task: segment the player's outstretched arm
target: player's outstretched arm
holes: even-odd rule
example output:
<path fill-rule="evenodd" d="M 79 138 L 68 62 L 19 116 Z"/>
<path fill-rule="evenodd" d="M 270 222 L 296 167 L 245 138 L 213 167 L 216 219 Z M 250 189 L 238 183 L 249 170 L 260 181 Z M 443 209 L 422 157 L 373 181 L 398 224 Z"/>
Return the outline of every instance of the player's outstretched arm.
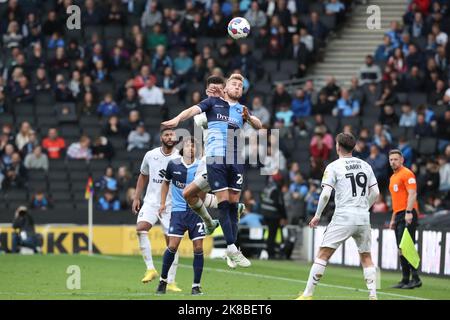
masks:
<path fill-rule="evenodd" d="M 188 119 L 189 119 L 194 116 L 201 113 L 202 111 L 198 105 L 195 105 L 183 111 L 177 116 L 170 120 L 163 122 L 162 121 L 162 126 L 166 127 L 171 128 L 177 127 L 179 123 Z"/>
<path fill-rule="evenodd" d="M 331 197 L 332 189 L 331 187 L 327 185 L 323 185 L 323 188 L 321 193 L 320 196 L 317 209 L 315 215 L 311 221 L 310 220 L 309 226 L 313 228 L 317 226 L 320 220 L 322 214 Z"/>
<path fill-rule="evenodd" d="M 149 180 L 149 176 L 147 175 L 140 174 L 136 185 L 136 190 L 135 195 L 133 200 L 132 209 L 133 213 L 136 214 L 139 212 L 141 205 L 141 198 L 143 191 L 147 185 Z"/>

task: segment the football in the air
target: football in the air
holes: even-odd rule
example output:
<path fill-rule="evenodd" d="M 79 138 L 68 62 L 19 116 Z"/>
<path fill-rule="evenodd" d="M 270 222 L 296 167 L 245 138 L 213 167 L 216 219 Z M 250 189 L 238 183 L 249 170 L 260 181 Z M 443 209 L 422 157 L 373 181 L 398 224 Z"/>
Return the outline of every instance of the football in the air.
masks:
<path fill-rule="evenodd" d="M 248 36 L 250 32 L 250 25 L 248 21 L 244 18 L 240 17 L 235 17 L 229 22 L 228 27 L 228 33 L 232 38 L 237 39 L 244 38 Z"/>

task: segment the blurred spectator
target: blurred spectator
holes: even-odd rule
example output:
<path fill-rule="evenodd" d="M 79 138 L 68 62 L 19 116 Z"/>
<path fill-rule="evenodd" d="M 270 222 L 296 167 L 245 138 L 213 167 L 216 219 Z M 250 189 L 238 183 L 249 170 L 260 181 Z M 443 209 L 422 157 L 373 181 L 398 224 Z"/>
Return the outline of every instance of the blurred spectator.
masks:
<path fill-rule="evenodd" d="M 374 58 L 375 62 L 379 63 L 383 63 L 387 62 L 389 58 L 392 54 L 393 48 L 391 42 L 390 37 L 386 35 L 384 35 L 383 40 L 383 44 L 379 45 L 375 52 Z"/>
<path fill-rule="evenodd" d="M 95 95 L 91 92 L 86 92 L 77 106 L 77 110 L 80 115 L 92 115 L 96 114 L 97 108 L 96 102 L 94 96 Z"/>
<path fill-rule="evenodd" d="M 438 158 L 439 168 L 439 191 L 442 192 L 449 192 L 450 190 L 450 163 L 449 163 L 444 155 L 440 155 Z"/>
<path fill-rule="evenodd" d="M 419 72 L 419 68 L 416 66 L 412 66 L 409 73 L 406 74 L 403 81 L 403 91 L 406 92 L 420 92 L 424 90 L 424 82 L 423 78 L 420 74 Z"/>
<path fill-rule="evenodd" d="M 320 114 L 324 115 L 331 114 L 334 107 L 334 103 L 333 102 L 328 100 L 326 93 L 322 91 L 319 95 L 319 99 L 317 103 L 313 107 L 313 114 Z"/>
<path fill-rule="evenodd" d="M 5 168 L 6 167 L 12 164 L 12 156 L 15 151 L 15 149 L 14 145 L 9 143 L 5 143 L 3 148 L 0 153 L 1 158 L 1 162 Z"/>
<path fill-rule="evenodd" d="M 384 85 L 383 91 L 381 95 L 377 101 L 375 102 L 375 106 L 384 107 L 382 106 L 388 105 L 392 105 L 390 106 L 397 104 L 397 96 L 393 92 L 391 87 L 387 85 L 385 87 Z"/>
<path fill-rule="evenodd" d="M 374 61 L 373 56 L 367 54 L 366 59 L 365 66 L 361 67 L 359 72 L 360 76 L 360 81 L 361 85 L 362 85 L 373 82 L 380 82 L 381 80 L 381 71 L 379 66 L 375 64 L 374 65 Z"/>
<path fill-rule="evenodd" d="M 360 139 L 357 140 L 356 145 L 354 151 L 354 156 L 363 160 L 370 156 L 370 152 L 369 147 L 366 141 L 366 140 L 360 138 Z"/>
<path fill-rule="evenodd" d="M 125 132 L 123 131 L 125 131 L 122 125 L 119 120 L 118 115 L 114 115 L 109 118 L 107 123 L 106 123 L 104 128 L 103 131 L 105 135 L 110 137 L 113 136 L 124 136 Z"/>
<path fill-rule="evenodd" d="M 113 97 L 111 93 L 106 93 L 104 97 L 104 100 L 99 104 L 97 108 L 97 112 L 98 116 L 103 117 L 109 117 L 113 115 L 118 115 L 119 113 L 119 108 L 115 101 L 113 101 Z"/>
<path fill-rule="evenodd" d="M 394 51 L 393 55 L 388 59 L 387 65 L 392 67 L 394 71 L 398 71 L 397 72 L 402 74 L 406 72 L 407 71 L 407 67 L 406 62 L 403 51 L 402 52 L 401 48 L 396 48 Z"/>
<path fill-rule="evenodd" d="M 404 103 L 402 106 L 402 114 L 400 118 L 399 126 L 404 127 L 415 127 L 417 122 L 417 116 L 416 112 L 412 109 L 412 106 L 408 103 Z"/>
<path fill-rule="evenodd" d="M 46 210 L 50 208 L 51 208 L 51 204 L 50 200 L 45 194 L 42 190 L 37 190 L 34 194 L 31 199 L 30 208 L 33 209 Z"/>
<path fill-rule="evenodd" d="M 392 137 L 391 135 L 382 124 L 378 123 L 377 122 L 374 126 L 374 130 L 372 138 L 373 138 L 373 142 L 377 145 L 380 146 L 382 137 L 386 137 L 386 138 L 390 144 L 392 141 Z"/>
<path fill-rule="evenodd" d="M 431 92 L 428 92 L 428 103 L 432 105 L 433 106 L 440 106 L 444 104 L 445 87 L 445 83 L 444 81 L 439 79 L 436 83 L 436 89 Z"/>
<path fill-rule="evenodd" d="M 308 96 L 306 96 L 304 91 L 301 89 L 297 89 L 295 95 L 294 99 L 293 99 L 291 104 L 291 108 L 294 114 L 295 118 L 299 119 L 303 117 L 306 117 L 311 115 L 312 104 Z"/>
<path fill-rule="evenodd" d="M 414 154 L 412 149 L 405 137 L 404 138 L 403 136 L 399 138 L 398 143 L 398 149 L 402 152 L 404 160 L 404 164 L 407 168 L 411 168 L 413 161 Z"/>
<path fill-rule="evenodd" d="M 340 87 L 336 85 L 336 81 L 334 77 L 330 76 L 326 78 L 326 86 L 321 89 L 320 93 L 324 93 L 326 96 L 328 101 L 332 102 L 336 102 L 339 98 L 340 97 L 341 89 Z"/>
<path fill-rule="evenodd" d="M 306 196 L 308 192 L 309 188 L 307 183 L 300 172 L 299 172 L 294 175 L 294 178 L 292 183 L 291 183 L 289 187 L 289 191 L 292 195 L 293 200 L 294 199 L 304 199 Z"/>
<path fill-rule="evenodd" d="M 322 159 L 318 158 L 311 157 L 310 160 L 310 173 L 309 178 L 314 180 L 318 180 L 320 181 L 322 179 L 325 168 L 324 162 Z"/>
<path fill-rule="evenodd" d="M 7 31 L 3 36 L 3 46 L 9 49 L 15 47 L 21 47 L 21 43 L 23 39 L 23 35 L 20 32 L 20 27 L 17 21 L 11 21 L 8 26 Z"/>
<path fill-rule="evenodd" d="M 158 87 L 155 84 L 156 80 L 154 76 L 150 76 L 146 83 L 146 86 L 140 89 L 139 88 L 138 94 L 140 98 L 140 104 L 162 105 L 166 102 L 165 101 L 162 90 Z"/>
<path fill-rule="evenodd" d="M 242 74 L 243 75 L 248 78 L 253 72 L 257 72 L 259 68 L 255 59 L 250 51 L 249 45 L 243 42 L 240 46 L 239 54 L 233 57 L 231 64 L 231 69 L 240 69 Z"/>
<path fill-rule="evenodd" d="M 284 85 L 280 83 L 276 85 L 274 95 L 273 93 L 272 100 L 272 108 L 277 109 L 284 105 L 290 106 L 292 98 L 286 90 Z"/>
<path fill-rule="evenodd" d="M 90 160 L 92 157 L 92 152 L 90 146 L 91 142 L 89 137 L 85 135 L 83 135 L 82 137 L 81 135 L 79 142 L 73 142 L 69 147 L 67 151 L 67 156 L 69 159 L 80 160 Z"/>
<path fill-rule="evenodd" d="M 105 136 L 100 136 L 96 138 L 92 147 L 92 155 L 93 159 L 106 159 L 111 160 L 111 159 L 114 155 L 114 149 L 112 145 Z"/>
<path fill-rule="evenodd" d="M 143 13 L 141 19 L 141 25 L 142 29 L 152 28 L 155 24 L 161 24 L 163 18 L 162 14 L 158 9 L 158 2 L 156 1 L 151 1 L 147 8 Z"/>
<path fill-rule="evenodd" d="M 281 122 L 282 126 L 287 127 L 291 127 L 293 123 L 293 120 L 294 114 L 290 108 L 289 105 L 285 104 L 283 104 L 279 106 L 279 110 L 276 112 L 275 117 L 275 118 Z"/>
<path fill-rule="evenodd" d="M 377 180 L 380 184 L 381 187 L 383 181 L 383 185 L 384 187 L 386 183 L 385 183 L 388 179 L 387 171 L 388 165 L 388 159 L 386 155 L 382 153 L 381 154 L 379 148 L 377 145 L 373 144 L 370 148 L 370 154 L 369 156 L 366 160 L 371 166 L 373 170 Z"/>
<path fill-rule="evenodd" d="M 417 114 L 417 122 L 415 127 L 414 128 L 414 133 L 416 137 L 421 137 L 419 138 L 425 137 L 429 137 L 433 136 L 433 131 L 431 125 L 425 121 L 425 115 L 421 114 Z"/>
<path fill-rule="evenodd" d="M 103 194 L 99 199 L 97 205 L 97 209 L 101 211 L 119 211 L 121 207 L 120 202 L 118 198 L 112 190 L 106 189 Z"/>
<path fill-rule="evenodd" d="M 46 72 L 45 68 L 41 67 L 36 70 L 36 75 L 34 81 L 34 88 L 35 92 L 47 91 L 51 89 L 53 87 L 52 86 Z"/>
<path fill-rule="evenodd" d="M 160 24 L 155 24 L 152 29 L 152 32 L 148 33 L 148 35 L 146 39 L 146 48 L 149 50 L 153 50 L 158 47 L 156 46 L 162 45 L 160 46 L 166 47 L 167 45 L 167 36 L 162 32 L 162 28 Z"/>
<path fill-rule="evenodd" d="M 67 86 L 62 76 L 61 77 L 57 77 L 55 92 L 55 100 L 58 102 L 73 102 L 74 98 L 72 92 Z"/>
<path fill-rule="evenodd" d="M 135 110 L 133 110 L 129 112 L 128 118 L 124 121 L 122 122 L 125 136 L 126 135 L 127 137 L 131 131 L 135 130 L 139 123 L 141 122 L 140 117 L 139 111 Z"/>
<path fill-rule="evenodd" d="M 122 208 L 125 209 L 130 209 L 132 208 L 132 204 L 135 197 L 136 190 L 137 189 L 129 187 L 126 192 L 126 196 L 125 200 L 122 204 Z"/>
<path fill-rule="evenodd" d="M 33 88 L 26 77 L 25 76 L 21 76 L 18 83 L 19 84 L 12 88 L 12 99 L 17 103 L 32 103 L 34 100 L 35 93 Z"/>
<path fill-rule="evenodd" d="M 324 160 L 328 160 L 330 156 L 330 153 L 331 149 L 327 145 L 324 140 L 324 137 L 322 132 L 320 132 L 314 135 L 314 139 L 312 140 L 310 146 L 310 155 L 315 158 L 318 158 Z"/>
<path fill-rule="evenodd" d="M 5 166 L 6 167 L 5 172 L 5 178 L 3 182 L 3 189 L 14 188 L 21 188 L 25 187 L 26 182 L 27 178 L 27 171 L 23 164 L 22 165 L 22 160 L 19 153 L 15 152 L 11 156 L 11 160 L 10 164 Z"/>
<path fill-rule="evenodd" d="M 82 22 L 83 25 L 86 26 L 90 25 L 95 26 L 101 24 L 102 21 L 103 23 L 103 16 L 104 16 L 101 11 L 101 9 L 97 8 L 94 0 L 86 0 L 84 4 L 84 6 L 81 12 Z"/>
<path fill-rule="evenodd" d="M 43 139 L 42 144 L 43 149 L 47 152 L 48 157 L 51 159 L 58 159 L 62 157 L 63 150 L 66 148 L 65 140 L 62 138 L 58 136 L 58 132 L 56 128 L 49 128 L 47 137 Z"/>
<path fill-rule="evenodd" d="M 439 151 L 445 150 L 446 146 L 450 144 L 450 110 L 448 107 L 444 114 L 437 118 L 437 125 L 436 136 L 438 139 L 438 143 L 439 143 L 438 147 Z"/>
<path fill-rule="evenodd" d="M 49 164 L 48 158 L 46 154 L 42 153 L 42 147 L 38 145 L 34 147 L 33 152 L 29 154 L 25 157 L 24 164 L 25 168 L 30 169 L 37 169 L 37 170 L 41 169 L 48 172 Z"/>
<path fill-rule="evenodd" d="M 156 51 L 153 57 L 152 62 L 152 71 L 158 75 L 163 75 L 164 73 L 165 68 L 170 67 L 174 66 L 173 65 L 172 59 L 170 57 L 166 52 L 165 46 L 161 45 L 157 45 L 159 46 L 156 46 Z"/>
<path fill-rule="evenodd" d="M 180 48 L 180 49 L 177 56 L 174 60 L 174 69 L 176 75 L 181 76 L 187 75 L 187 74 L 193 65 L 193 61 L 191 57 L 189 56 L 188 56 L 186 48 Z"/>
<path fill-rule="evenodd" d="M 308 217 L 310 217 L 314 216 L 315 212 L 316 212 L 320 196 L 321 190 L 321 189 L 318 185 L 318 183 L 313 180 L 312 179 L 309 183 L 309 185 L 308 192 L 305 197 L 306 207 L 306 212 Z"/>
<path fill-rule="evenodd" d="M 319 44 L 319 46 L 322 46 L 325 39 L 327 35 L 329 30 L 327 28 L 319 19 L 319 14 L 316 12 L 312 12 L 310 16 L 310 20 L 307 24 L 307 27 L 308 33 L 312 35 Z"/>
<path fill-rule="evenodd" d="M 180 99 L 184 100 L 184 94 L 180 94 L 185 91 L 184 90 L 180 90 L 181 85 L 180 80 L 178 77 L 173 74 L 173 70 L 171 67 L 167 67 L 164 69 L 164 73 L 160 80 L 159 84 L 158 82 L 158 87 L 160 87 L 164 95 L 179 95 Z"/>
<path fill-rule="evenodd" d="M 118 189 L 117 181 L 114 176 L 114 169 L 110 166 L 108 166 L 105 170 L 105 174 L 100 178 L 96 180 L 94 184 L 95 188 L 101 191 L 103 191 L 106 189 L 113 191 L 117 191 Z"/>
<path fill-rule="evenodd" d="M 265 126 L 269 126 L 271 118 L 270 113 L 267 109 L 263 104 L 261 96 L 256 96 L 253 98 L 252 105 L 252 110 L 251 108 L 252 115 L 256 116 L 260 120 L 264 127 Z"/>
<path fill-rule="evenodd" d="M 395 113 L 395 109 L 390 105 L 385 105 L 381 110 L 380 116 L 379 116 L 378 120 L 381 124 L 386 125 L 390 127 L 395 127 L 397 126 L 399 122 L 399 118 L 397 114 Z"/>
<path fill-rule="evenodd" d="M 28 154 L 32 153 L 34 148 L 39 145 L 39 142 L 37 138 L 36 133 L 34 130 L 30 130 L 30 132 L 28 136 L 28 142 L 25 144 L 20 152 L 22 156 L 22 158 L 25 158 Z"/>
<path fill-rule="evenodd" d="M 127 150 L 130 151 L 134 149 L 148 149 L 150 146 L 150 134 L 145 130 L 145 126 L 143 122 L 140 122 L 136 128 L 135 130 L 131 131 L 128 137 L 128 145 Z"/>
<path fill-rule="evenodd" d="M 265 26 L 267 22 L 267 17 L 264 12 L 260 10 L 258 1 L 252 1 L 251 6 L 251 8 L 246 12 L 244 17 L 249 23 L 252 28 L 261 28 Z"/>
<path fill-rule="evenodd" d="M 128 87 L 126 90 L 125 94 L 125 98 L 120 102 L 119 107 L 121 113 L 127 115 L 131 110 L 135 110 L 140 107 L 140 105 L 139 100 L 137 96 L 136 91 L 133 87 Z"/>
<path fill-rule="evenodd" d="M 425 170 L 426 171 L 419 175 L 418 180 L 418 195 L 423 199 L 429 196 L 435 195 L 438 193 L 440 184 L 440 179 L 439 164 L 434 160 L 430 159 L 426 163 Z"/>
<path fill-rule="evenodd" d="M 33 131 L 29 122 L 25 121 L 21 123 L 21 124 L 19 132 L 16 137 L 15 142 L 16 147 L 20 150 L 29 142 L 29 136 L 32 131 Z"/>
<path fill-rule="evenodd" d="M 349 93 L 347 89 L 342 89 L 341 92 L 341 97 L 337 102 L 336 106 L 333 110 L 332 112 L 334 116 L 343 117 L 351 117 L 359 115 L 360 110 L 360 106 L 359 101 L 355 100 L 352 100 L 349 95 Z"/>
<path fill-rule="evenodd" d="M 118 188 L 119 190 L 124 191 L 122 190 L 127 190 L 133 186 L 133 183 L 131 174 L 126 166 L 122 166 L 118 168 L 116 177 Z"/>

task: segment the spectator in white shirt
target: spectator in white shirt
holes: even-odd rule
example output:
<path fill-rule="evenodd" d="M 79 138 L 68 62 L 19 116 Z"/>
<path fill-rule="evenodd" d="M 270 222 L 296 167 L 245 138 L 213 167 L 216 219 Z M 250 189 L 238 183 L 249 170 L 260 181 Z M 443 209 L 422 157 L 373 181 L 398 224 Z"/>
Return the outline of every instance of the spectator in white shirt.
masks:
<path fill-rule="evenodd" d="M 79 142 L 75 142 L 70 145 L 67 152 L 67 155 L 69 159 L 82 160 L 90 160 L 92 157 L 92 153 L 90 148 L 90 144 L 91 142 L 89 137 L 84 135 L 80 138 Z"/>
<path fill-rule="evenodd" d="M 249 23 L 252 28 L 255 27 L 260 28 L 265 26 L 267 21 L 267 18 L 265 14 L 261 9 L 260 11 L 259 5 L 257 1 L 253 1 L 251 4 L 251 8 L 247 11 L 244 17 L 248 20 Z"/>
<path fill-rule="evenodd" d="M 146 82 L 146 86 L 139 89 L 138 94 L 140 98 L 140 104 L 163 105 L 165 102 L 163 92 L 159 87 L 155 86 L 156 80 L 155 76 L 150 76 L 148 80 Z"/>
<path fill-rule="evenodd" d="M 35 146 L 32 153 L 28 154 L 25 158 L 24 162 L 24 166 L 28 169 L 42 169 L 46 171 L 48 171 L 49 163 L 47 155 L 42 152 L 42 147 L 38 145 L 39 146 Z"/>
<path fill-rule="evenodd" d="M 143 122 L 140 122 L 136 128 L 135 130 L 131 131 L 128 137 L 128 144 L 127 151 L 130 151 L 134 149 L 148 149 L 150 146 L 150 135 L 149 133 L 145 131 L 145 127 Z"/>

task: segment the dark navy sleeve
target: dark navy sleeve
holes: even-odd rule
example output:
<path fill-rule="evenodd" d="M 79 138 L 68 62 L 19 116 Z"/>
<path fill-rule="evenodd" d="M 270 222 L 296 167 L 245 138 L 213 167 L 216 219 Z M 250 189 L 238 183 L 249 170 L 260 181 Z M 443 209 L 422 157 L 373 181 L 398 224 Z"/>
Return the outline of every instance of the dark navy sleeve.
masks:
<path fill-rule="evenodd" d="M 173 176 L 173 164 L 172 160 L 170 160 L 165 171 L 165 174 L 163 179 L 166 181 L 171 181 Z"/>
<path fill-rule="evenodd" d="M 199 103 L 197 104 L 200 108 L 203 111 L 201 112 L 206 112 L 211 109 L 212 105 L 213 107 L 214 98 L 209 97 L 209 98 L 203 100 Z"/>

